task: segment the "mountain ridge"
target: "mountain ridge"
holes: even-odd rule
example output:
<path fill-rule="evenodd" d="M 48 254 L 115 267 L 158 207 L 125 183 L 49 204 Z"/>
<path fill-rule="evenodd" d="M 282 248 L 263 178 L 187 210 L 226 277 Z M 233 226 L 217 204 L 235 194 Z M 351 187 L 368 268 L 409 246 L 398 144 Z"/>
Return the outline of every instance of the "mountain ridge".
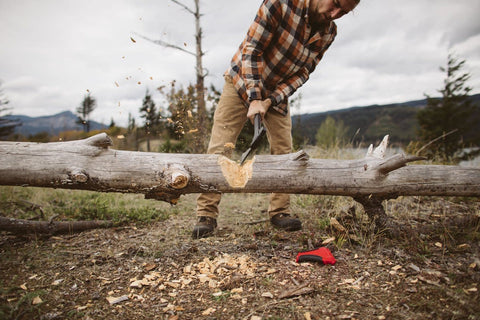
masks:
<path fill-rule="evenodd" d="M 51 135 L 57 135 L 64 131 L 79 130 L 83 130 L 83 126 L 77 123 L 78 117 L 77 115 L 70 111 L 62 111 L 62 112 L 52 115 L 36 117 L 32 117 L 24 115 L 10 115 L 6 118 L 15 119 L 22 124 L 19 126 L 15 127 L 15 133 L 27 136 L 34 135 L 45 132 Z M 90 130 L 97 130 L 108 129 L 107 125 L 94 121 L 90 121 Z"/>
<path fill-rule="evenodd" d="M 294 135 L 301 136 L 306 143 L 315 144 L 315 136 L 318 129 L 327 116 L 331 116 L 337 121 L 342 121 L 349 130 L 347 134 L 353 144 L 363 143 L 367 144 L 380 142 L 384 135 L 389 134 L 392 143 L 405 144 L 415 140 L 418 127 L 416 115 L 419 110 L 427 105 L 427 99 L 422 99 L 382 105 L 375 104 L 366 106 L 354 106 L 347 108 L 322 112 L 306 113 L 292 116 L 292 124 Z M 34 135 L 45 132 L 51 135 L 58 135 L 61 131 L 83 130 L 82 126 L 75 122 L 79 119 L 72 111 L 64 111 L 53 115 L 37 117 L 31 117 L 23 115 L 10 115 L 6 117 L 19 121 L 23 125 L 15 127 L 15 133 L 27 136 Z M 475 94 L 470 96 L 478 111 L 474 116 L 480 124 L 480 94 Z M 94 121 L 90 121 L 90 130 L 99 130 L 108 129 L 107 125 Z"/>
<path fill-rule="evenodd" d="M 292 125 L 296 134 L 304 138 L 307 144 L 315 144 L 315 135 L 322 122 L 329 116 L 333 117 L 337 121 L 342 121 L 344 126 L 348 128 L 347 135 L 352 143 L 357 144 L 361 143 L 368 144 L 380 142 L 387 133 L 390 137 L 390 142 L 398 144 L 407 144 L 411 141 L 416 140 L 418 125 L 416 115 L 419 110 L 427 105 L 427 99 L 421 99 L 404 102 L 381 105 L 376 104 L 367 106 L 355 106 L 343 109 L 322 112 L 301 114 L 292 116 Z M 480 124 L 480 94 L 475 94 L 470 96 L 473 104 L 477 106 L 477 111 L 473 116 Z"/>

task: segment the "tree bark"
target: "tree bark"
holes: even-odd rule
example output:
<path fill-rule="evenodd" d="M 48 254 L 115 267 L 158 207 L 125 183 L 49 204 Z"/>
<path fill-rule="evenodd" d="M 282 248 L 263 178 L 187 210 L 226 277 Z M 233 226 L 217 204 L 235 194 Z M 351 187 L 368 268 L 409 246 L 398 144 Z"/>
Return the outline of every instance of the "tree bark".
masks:
<path fill-rule="evenodd" d="M 364 204 L 367 198 L 388 199 L 403 195 L 446 196 L 480 196 L 480 168 L 436 165 L 405 165 L 423 158 L 398 154 L 385 158 L 384 154 L 388 143 L 388 135 L 374 151 L 371 147 L 365 159 L 353 160 L 338 160 L 312 159 L 303 151 L 285 155 L 258 155 L 241 166 L 221 155 L 144 153 L 109 149 L 112 140 L 105 134 L 99 134 L 85 140 L 52 143 L 0 142 L 0 185 L 12 185 L 91 190 L 105 192 L 141 193 L 150 198 L 176 203 L 181 194 L 196 193 L 267 193 L 274 192 L 296 194 L 313 194 L 350 196 Z"/>

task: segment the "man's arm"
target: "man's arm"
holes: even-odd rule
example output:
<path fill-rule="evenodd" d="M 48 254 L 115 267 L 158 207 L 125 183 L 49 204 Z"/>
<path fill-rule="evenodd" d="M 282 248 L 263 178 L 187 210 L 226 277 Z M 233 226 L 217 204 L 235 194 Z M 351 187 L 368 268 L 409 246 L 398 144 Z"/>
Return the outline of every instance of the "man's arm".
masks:
<path fill-rule="evenodd" d="M 274 33 L 282 16 L 281 6 L 278 0 L 271 0 L 263 2 L 258 11 L 254 21 L 248 31 L 242 53 L 242 68 L 241 73 L 247 89 L 247 94 L 249 101 L 263 100 L 262 93 L 263 89 L 262 76 L 264 69 L 264 64 L 263 55 L 265 48 L 267 48 L 271 41 Z"/>
<path fill-rule="evenodd" d="M 278 84 L 274 92 L 269 96 L 272 101 L 272 105 L 278 105 L 283 101 L 290 96 L 308 80 L 311 74 L 319 63 L 322 58 L 324 54 L 333 42 L 336 36 L 336 25 L 334 28 L 330 34 L 326 36 L 326 39 L 323 39 L 324 43 L 319 50 L 317 54 L 310 63 L 305 66 L 298 71 L 292 76 L 287 79 L 283 82 Z"/>

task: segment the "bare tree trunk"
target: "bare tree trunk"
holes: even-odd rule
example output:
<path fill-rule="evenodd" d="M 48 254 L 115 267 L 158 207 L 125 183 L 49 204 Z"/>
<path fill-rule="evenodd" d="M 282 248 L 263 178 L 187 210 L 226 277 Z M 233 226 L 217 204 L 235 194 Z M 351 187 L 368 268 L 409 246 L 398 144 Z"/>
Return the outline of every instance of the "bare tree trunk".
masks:
<path fill-rule="evenodd" d="M 204 54 L 202 50 L 202 30 L 200 24 L 200 17 L 199 0 L 195 0 L 195 12 L 194 14 L 195 18 L 196 36 L 195 34 L 196 42 L 196 69 L 197 81 L 196 85 L 197 101 L 198 125 L 199 135 L 201 137 L 205 137 L 207 126 L 207 117 L 206 110 L 205 95 L 204 78 L 205 78 L 202 60 Z"/>
<path fill-rule="evenodd" d="M 404 195 L 453 196 L 480 196 L 480 168 L 470 168 L 455 166 L 427 165 L 405 165 L 423 158 L 399 154 L 384 158 L 389 136 L 375 149 L 371 148 L 365 159 L 353 160 L 336 160 L 312 159 L 303 151 L 285 155 L 262 155 L 246 162 L 243 166 L 221 155 L 144 153 L 109 149 L 112 140 L 105 134 L 100 134 L 87 139 L 68 142 L 44 143 L 0 142 L 0 153 L 2 157 L 0 164 L 0 185 L 14 185 L 91 190 L 104 192 L 141 193 L 146 197 L 176 203 L 181 194 L 210 192 L 215 193 L 268 193 L 273 192 L 297 194 L 313 194 L 351 196 L 371 211 L 370 217 L 381 225 L 386 221 L 381 211 L 373 212 L 373 207 L 378 207 L 382 200 Z"/>
<path fill-rule="evenodd" d="M 207 131 L 209 127 L 208 122 L 205 97 L 205 89 L 204 80 L 206 75 L 204 71 L 202 59 L 203 60 L 204 53 L 202 50 L 202 37 L 203 35 L 200 23 L 200 19 L 201 15 L 200 10 L 199 0 L 194 0 L 195 5 L 195 9 L 193 10 L 181 2 L 176 0 L 170 0 L 185 9 L 188 12 L 194 16 L 195 20 L 195 29 L 196 49 L 194 53 L 182 47 L 168 43 L 162 40 L 153 40 L 140 34 L 136 34 L 144 39 L 164 47 L 176 49 L 195 56 L 196 60 L 196 83 L 195 87 L 196 91 L 197 113 L 198 117 L 198 124 L 195 145 L 192 147 L 195 152 L 205 152 L 207 140 L 206 138 L 208 133 Z"/>

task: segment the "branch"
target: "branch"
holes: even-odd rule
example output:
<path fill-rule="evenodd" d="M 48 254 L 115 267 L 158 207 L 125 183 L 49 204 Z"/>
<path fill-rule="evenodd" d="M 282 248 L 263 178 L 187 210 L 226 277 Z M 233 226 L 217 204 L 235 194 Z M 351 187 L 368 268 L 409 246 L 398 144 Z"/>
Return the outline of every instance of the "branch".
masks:
<path fill-rule="evenodd" d="M 196 15 L 196 13 L 188 7 L 185 5 L 176 0 L 170 0 L 180 6 L 190 13 L 194 15 Z"/>
<path fill-rule="evenodd" d="M 179 46 L 168 43 L 162 40 L 154 40 L 142 35 L 135 32 L 133 33 L 140 37 L 155 44 L 168 48 L 171 48 L 179 50 L 194 56 L 196 56 L 196 54 L 183 48 Z"/>
<path fill-rule="evenodd" d="M 80 232 L 91 229 L 102 228 L 108 228 L 113 226 L 112 221 L 62 221 L 58 222 L 54 221 L 30 221 L 28 220 L 0 217 L 0 231 L 6 231 L 15 234 L 38 234 L 47 235 L 64 234 Z"/>
<path fill-rule="evenodd" d="M 396 154 L 389 158 L 383 163 L 379 165 L 376 169 L 380 173 L 384 175 L 388 174 L 388 173 L 398 169 L 405 166 L 408 162 L 412 162 L 421 160 L 425 160 L 427 159 L 423 157 L 413 156 L 406 156 L 402 154 Z"/>
<path fill-rule="evenodd" d="M 458 129 L 455 129 L 438 137 L 432 140 L 418 150 L 416 154 L 418 155 L 422 151 L 430 145 L 443 138 L 458 131 Z"/>

